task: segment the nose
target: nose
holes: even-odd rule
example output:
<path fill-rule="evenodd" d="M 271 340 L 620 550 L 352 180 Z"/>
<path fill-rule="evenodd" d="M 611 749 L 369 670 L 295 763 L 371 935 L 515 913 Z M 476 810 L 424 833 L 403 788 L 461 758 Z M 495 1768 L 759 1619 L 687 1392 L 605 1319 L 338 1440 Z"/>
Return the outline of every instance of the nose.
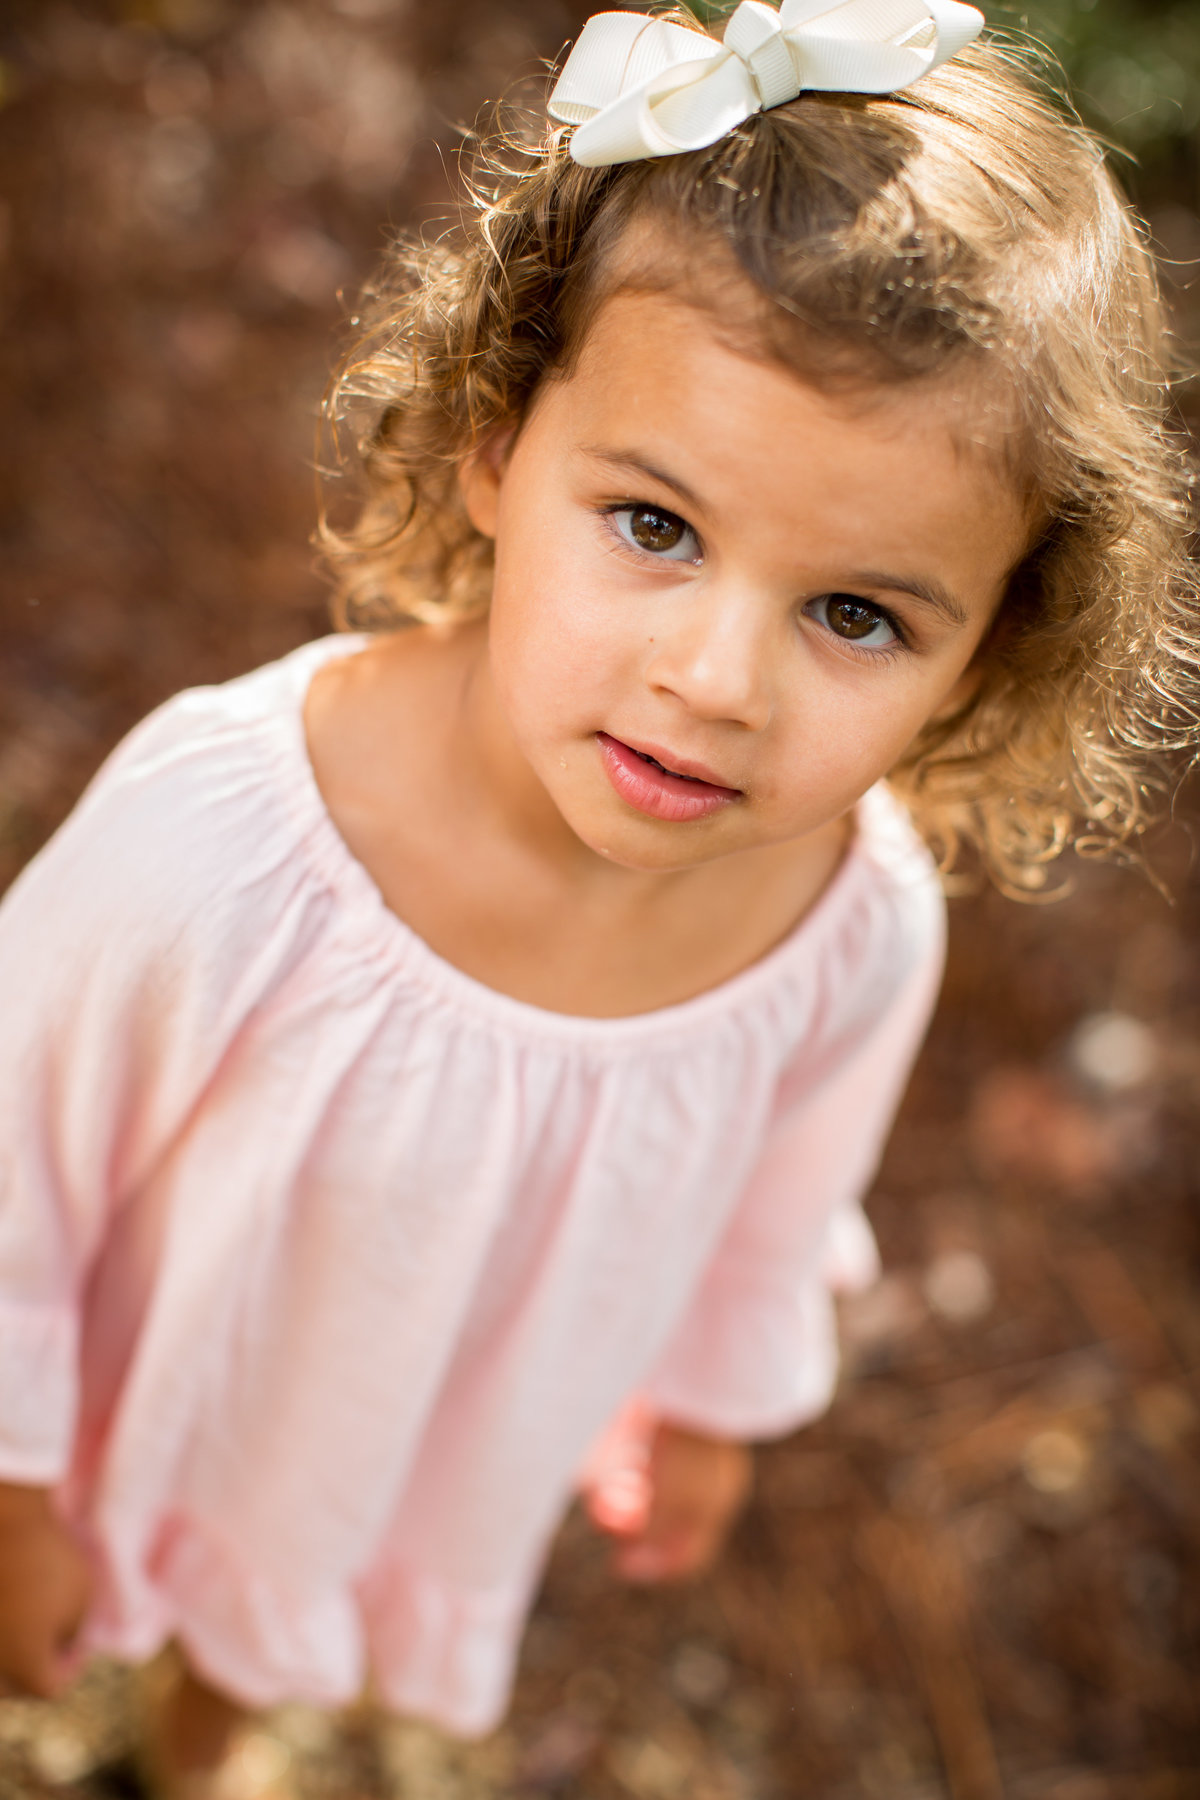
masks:
<path fill-rule="evenodd" d="M 771 717 L 769 621 L 764 607 L 751 596 L 713 589 L 701 596 L 694 588 L 681 602 L 679 613 L 653 640 L 646 669 L 647 681 L 656 691 L 672 695 L 699 718 L 762 730 Z"/>

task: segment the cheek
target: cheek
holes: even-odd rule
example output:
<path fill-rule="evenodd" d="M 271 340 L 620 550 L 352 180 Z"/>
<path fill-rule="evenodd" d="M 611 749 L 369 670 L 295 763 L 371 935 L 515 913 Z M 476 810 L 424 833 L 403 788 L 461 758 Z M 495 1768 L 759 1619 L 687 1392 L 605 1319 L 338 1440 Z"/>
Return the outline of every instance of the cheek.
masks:
<path fill-rule="evenodd" d="M 798 689 L 793 691 L 776 767 L 777 792 L 780 800 L 817 791 L 844 796 L 848 804 L 894 766 L 927 719 L 937 697 L 924 682 L 897 681 L 894 669 L 815 672 L 810 664 Z"/>
<path fill-rule="evenodd" d="M 568 575 L 556 582 L 554 570 L 544 569 L 533 578 L 511 586 L 498 582 L 489 632 L 492 681 L 519 735 L 529 741 L 562 727 L 599 729 L 619 671 L 628 661 L 613 632 L 611 615 L 568 586 Z"/>

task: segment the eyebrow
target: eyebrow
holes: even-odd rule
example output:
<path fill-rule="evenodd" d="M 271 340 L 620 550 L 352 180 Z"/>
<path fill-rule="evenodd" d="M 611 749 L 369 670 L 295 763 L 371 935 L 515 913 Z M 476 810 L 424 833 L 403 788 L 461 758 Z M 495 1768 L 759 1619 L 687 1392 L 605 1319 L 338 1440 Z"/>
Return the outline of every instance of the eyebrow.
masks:
<path fill-rule="evenodd" d="M 882 589 L 907 595 L 929 608 L 957 627 L 965 627 L 971 622 L 967 610 L 950 590 L 934 578 L 872 570 L 859 570 L 847 579 L 846 592 L 858 587 Z M 648 478 L 668 488 L 690 508 L 700 513 L 705 510 L 701 499 L 686 483 L 635 452 L 597 445 L 584 445 L 579 448 L 585 456 Z"/>
<path fill-rule="evenodd" d="M 962 604 L 951 591 L 935 579 L 876 571 L 859 571 L 851 578 L 850 587 L 858 586 L 882 588 L 907 595 L 929 607 L 955 626 L 964 627 L 970 623 L 970 617 Z"/>
<path fill-rule="evenodd" d="M 584 445 L 580 447 L 582 455 L 649 478 L 673 491 L 690 508 L 697 511 L 705 511 L 703 502 L 698 494 L 685 483 L 662 468 L 633 452 L 596 445 Z"/>

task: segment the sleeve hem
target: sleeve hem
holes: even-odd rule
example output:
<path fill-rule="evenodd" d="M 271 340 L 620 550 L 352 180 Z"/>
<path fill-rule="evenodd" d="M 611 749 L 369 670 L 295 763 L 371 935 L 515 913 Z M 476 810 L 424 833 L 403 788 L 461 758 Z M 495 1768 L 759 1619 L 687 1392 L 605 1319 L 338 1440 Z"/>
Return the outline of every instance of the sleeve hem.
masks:
<path fill-rule="evenodd" d="M 665 1385 L 651 1384 L 644 1392 L 645 1401 L 656 1418 L 692 1431 L 736 1442 L 768 1441 L 786 1437 L 814 1420 L 827 1410 L 836 1388 L 835 1370 L 827 1381 L 813 1382 L 784 1401 L 759 1405 L 723 1403 L 718 1399 L 697 1401 L 696 1397 L 682 1392 L 674 1393 Z"/>
<path fill-rule="evenodd" d="M 27 1453 L 23 1458 L 19 1448 L 10 1447 L 0 1439 L 0 1484 L 35 1489 L 54 1490 L 60 1486 L 68 1473 L 68 1459 L 64 1457 L 40 1457 Z"/>

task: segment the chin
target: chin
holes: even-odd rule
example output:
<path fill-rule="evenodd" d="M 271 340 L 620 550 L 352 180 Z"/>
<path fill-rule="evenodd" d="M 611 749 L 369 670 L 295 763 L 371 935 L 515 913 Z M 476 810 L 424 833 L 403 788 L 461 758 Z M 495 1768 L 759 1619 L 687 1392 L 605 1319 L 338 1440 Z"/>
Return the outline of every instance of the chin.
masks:
<path fill-rule="evenodd" d="M 726 854 L 736 846 L 717 843 L 715 834 L 695 825 L 648 824 L 643 830 L 636 821 L 617 820 L 607 831 L 601 826 L 585 829 L 573 828 L 581 843 L 609 864 L 642 873 L 673 873 L 692 868 Z"/>

